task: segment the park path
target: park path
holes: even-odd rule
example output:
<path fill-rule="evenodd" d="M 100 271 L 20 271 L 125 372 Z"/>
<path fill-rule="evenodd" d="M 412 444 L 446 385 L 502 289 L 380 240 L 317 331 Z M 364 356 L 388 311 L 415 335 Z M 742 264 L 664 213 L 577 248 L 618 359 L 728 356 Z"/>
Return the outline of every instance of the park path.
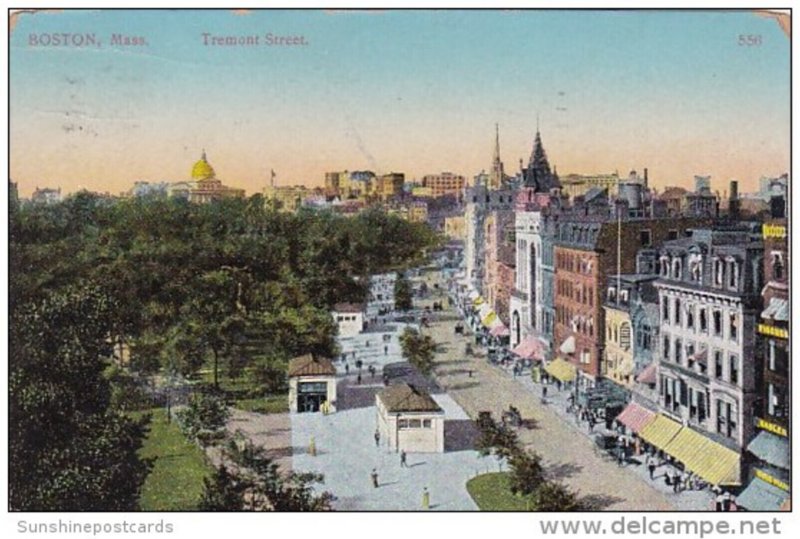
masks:
<path fill-rule="evenodd" d="M 479 411 L 488 410 L 496 417 L 511 404 L 519 409 L 524 419 L 535 419 L 535 428 L 523 428 L 518 431 L 522 443 L 542 456 L 550 474 L 578 492 L 581 499 L 596 510 L 626 511 L 668 511 L 676 509 L 665 496 L 627 470 L 596 455 L 589 441 L 577 433 L 552 411 L 542 404 L 537 396 L 504 373 L 489 364 L 484 357 L 467 357 L 464 353 L 468 338 L 454 334 L 455 321 L 437 321 L 424 329 L 441 347 L 436 359 L 435 378 L 444 390 L 474 419 Z M 425 276 L 430 284 L 437 283 L 444 288 L 439 272 Z M 451 306 L 447 314 L 456 314 Z"/>
<path fill-rule="evenodd" d="M 234 435 L 238 430 L 256 446 L 264 447 L 268 456 L 274 459 L 280 470 L 285 473 L 292 470 L 292 442 L 290 417 L 288 413 L 263 414 L 230 408 L 231 414 L 226 427 L 230 435 Z M 215 466 L 222 464 L 222 456 L 221 449 L 216 446 L 208 447 L 207 453 L 210 459 Z"/>

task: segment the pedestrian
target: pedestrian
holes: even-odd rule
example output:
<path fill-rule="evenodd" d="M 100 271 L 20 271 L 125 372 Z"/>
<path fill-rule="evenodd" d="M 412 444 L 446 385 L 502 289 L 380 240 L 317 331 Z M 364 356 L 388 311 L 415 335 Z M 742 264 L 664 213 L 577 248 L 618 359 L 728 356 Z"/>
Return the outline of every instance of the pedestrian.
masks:
<path fill-rule="evenodd" d="M 362 376 L 360 372 L 359 372 L 357 376 L 357 385 L 361 385 L 362 381 Z"/>
<path fill-rule="evenodd" d="M 379 447 L 380 443 L 380 434 L 379 429 L 376 428 L 375 432 L 374 433 L 374 438 L 376 446 L 377 447 Z"/>
<path fill-rule="evenodd" d="M 715 499 L 715 509 L 718 513 L 719 512 L 723 511 L 724 497 L 721 492 L 719 492 Z"/>
<path fill-rule="evenodd" d="M 369 370 L 371 377 L 371 379 L 374 379 L 376 371 L 376 370 L 373 364 L 369 366 Z"/>
<path fill-rule="evenodd" d="M 407 456 L 405 451 L 401 449 L 400 456 L 400 461 L 401 467 L 408 467 L 407 464 Z"/>
<path fill-rule="evenodd" d="M 346 375 L 349 375 L 349 363 L 345 362 L 345 369 Z"/>
<path fill-rule="evenodd" d="M 622 467 L 625 461 L 625 451 L 624 447 L 620 446 L 619 446 L 617 450 L 617 455 L 618 465 Z"/>
<path fill-rule="evenodd" d="M 389 378 L 387 374 L 384 374 L 383 377 L 383 382 L 384 386 L 388 386 L 389 384 Z"/>
<path fill-rule="evenodd" d="M 388 355 L 388 345 L 385 345 L 384 348 L 384 354 L 387 355 Z"/>
<path fill-rule="evenodd" d="M 378 476 L 377 469 L 373 468 L 371 473 L 371 477 L 372 483 L 374 488 L 378 488 L 379 485 L 378 480 Z"/>
<path fill-rule="evenodd" d="M 673 491 L 674 493 L 678 493 L 680 491 L 680 487 L 682 483 L 682 478 L 680 473 L 676 472 L 673 478 Z"/>
<path fill-rule="evenodd" d="M 595 425 L 595 419 L 593 415 L 590 415 L 589 418 L 588 424 L 589 428 L 589 432 L 592 433 Z"/>
<path fill-rule="evenodd" d="M 544 401 L 547 397 L 547 390 L 548 390 L 547 386 L 542 385 L 542 398 Z"/>
<path fill-rule="evenodd" d="M 648 462 L 647 466 L 649 471 L 651 481 L 652 480 L 654 479 L 654 473 L 656 469 L 656 465 L 655 460 L 652 456 L 648 456 L 647 462 Z"/>
<path fill-rule="evenodd" d="M 731 496 L 730 492 L 725 492 L 723 496 L 723 511 L 727 512 L 731 510 L 732 498 L 732 494 Z"/>
<path fill-rule="evenodd" d="M 430 495 L 426 486 L 423 489 L 422 502 L 422 506 L 424 510 L 426 510 L 430 508 Z"/>
<path fill-rule="evenodd" d="M 471 378 L 472 378 L 473 371 L 471 370 L 472 369 L 468 370 L 468 377 Z"/>

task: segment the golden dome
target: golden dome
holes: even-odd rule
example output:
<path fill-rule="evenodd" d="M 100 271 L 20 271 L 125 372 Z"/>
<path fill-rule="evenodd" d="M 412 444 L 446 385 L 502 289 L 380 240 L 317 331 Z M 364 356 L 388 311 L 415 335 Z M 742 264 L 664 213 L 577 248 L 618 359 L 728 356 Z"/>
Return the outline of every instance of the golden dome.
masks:
<path fill-rule="evenodd" d="M 215 179 L 215 172 L 212 166 L 207 161 L 205 152 L 204 150 L 201 159 L 194 164 L 191 174 L 192 180 L 198 181 L 211 179 Z"/>

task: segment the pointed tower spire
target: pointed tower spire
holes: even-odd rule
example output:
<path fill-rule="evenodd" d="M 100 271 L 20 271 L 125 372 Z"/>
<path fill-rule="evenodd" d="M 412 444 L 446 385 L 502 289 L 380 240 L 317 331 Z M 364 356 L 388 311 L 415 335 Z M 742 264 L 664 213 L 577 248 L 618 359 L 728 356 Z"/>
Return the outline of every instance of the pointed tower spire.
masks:
<path fill-rule="evenodd" d="M 494 153 L 493 158 L 493 163 L 496 163 L 500 161 L 500 156 L 499 133 L 499 124 L 497 123 L 495 124 L 496 130 L 496 136 Z"/>
<path fill-rule="evenodd" d="M 489 188 L 495 190 L 504 187 L 506 181 L 503 164 L 500 158 L 499 131 L 499 124 L 495 123 L 496 131 L 495 145 L 491 170 L 489 177 Z"/>

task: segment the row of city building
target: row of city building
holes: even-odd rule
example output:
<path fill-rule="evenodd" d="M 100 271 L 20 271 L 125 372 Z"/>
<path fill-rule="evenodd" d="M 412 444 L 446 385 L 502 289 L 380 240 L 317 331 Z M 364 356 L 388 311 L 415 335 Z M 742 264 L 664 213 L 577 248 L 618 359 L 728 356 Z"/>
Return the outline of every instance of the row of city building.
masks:
<path fill-rule="evenodd" d="M 507 336 L 509 350 L 559 372 L 562 381 L 587 394 L 608 394 L 608 385 L 625 396 L 626 416 L 660 420 L 644 434 L 644 441 L 716 486 L 739 490 L 752 508 L 777 508 L 789 499 L 789 407 L 790 397 L 788 251 L 785 181 L 761 182 L 768 200 L 754 212 L 747 209 L 734 181 L 725 200 L 711 190 L 709 177 L 697 177 L 695 191 L 664 190 L 668 197 L 659 196 L 648 186 L 648 174 L 596 176 L 596 186 L 563 181 L 550 166 L 538 132 L 528 164 L 513 178 L 504 175 L 497 142 L 491 172 L 478 178 L 465 194 L 464 225 L 464 270 L 458 281 L 462 296 L 468 299 L 487 336 Z M 634 436 L 645 424 L 633 422 Z"/>

